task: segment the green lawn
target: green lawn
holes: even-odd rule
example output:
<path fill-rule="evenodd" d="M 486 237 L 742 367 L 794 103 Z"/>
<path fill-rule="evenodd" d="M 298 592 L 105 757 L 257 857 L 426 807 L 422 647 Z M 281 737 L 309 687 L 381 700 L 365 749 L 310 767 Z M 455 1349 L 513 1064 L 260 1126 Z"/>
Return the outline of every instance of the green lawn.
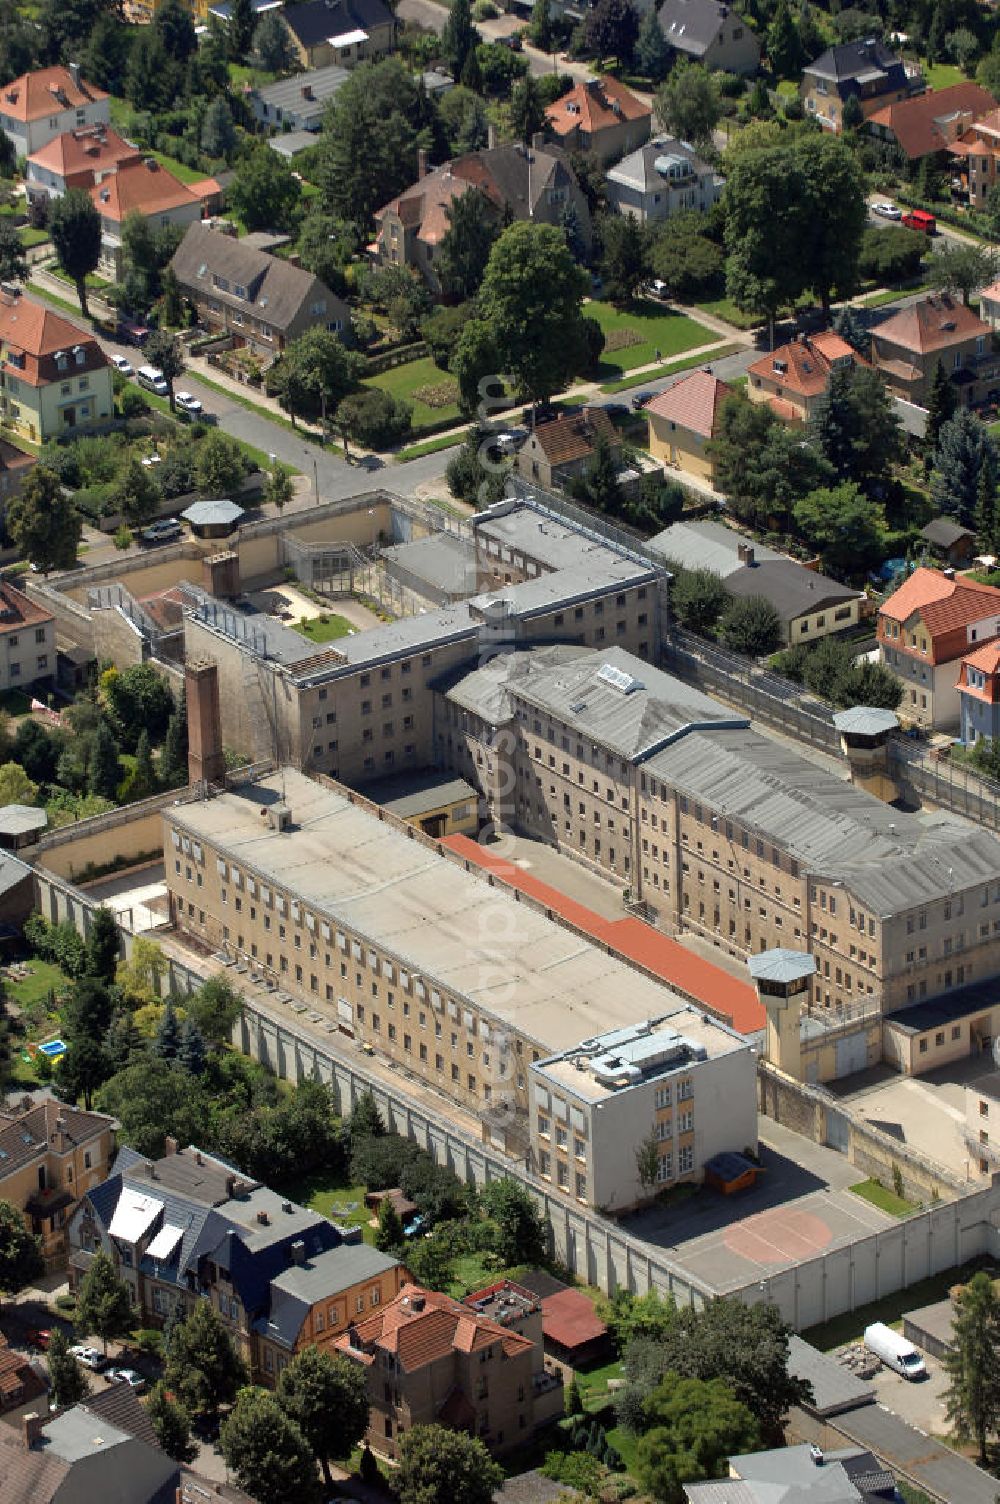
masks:
<path fill-rule="evenodd" d="M 192 168 L 174 158 L 159 151 L 150 151 L 149 154 L 163 167 L 174 175 L 180 182 L 188 184 L 203 181 L 206 175 L 204 171 L 196 168 Z"/>
<path fill-rule="evenodd" d="M 7 997 L 27 1012 L 33 1012 L 46 1003 L 50 989 L 57 993 L 69 984 L 69 980 L 59 967 L 33 956 L 27 963 L 31 973 L 22 980 L 5 979 Z"/>
<path fill-rule="evenodd" d="M 457 1256 L 453 1263 L 453 1276 L 447 1292 L 455 1298 L 461 1298 L 472 1292 L 486 1287 L 506 1277 L 515 1280 L 525 1272 L 525 1267 L 498 1270 L 495 1258 L 491 1255 L 480 1251 Z"/>
<path fill-rule="evenodd" d="M 228 66 L 230 83 L 235 89 L 241 89 L 244 83 L 249 83 L 253 86 L 264 87 L 276 81 L 278 75 L 267 70 L 230 62 Z"/>
<path fill-rule="evenodd" d="M 860 1342 L 867 1325 L 879 1320 L 890 1326 L 900 1327 L 903 1313 L 947 1298 L 950 1289 L 957 1284 L 967 1282 L 976 1271 L 987 1266 L 994 1275 L 995 1269 L 986 1259 L 976 1259 L 963 1266 L 955 1267 L 919 1281 L 904 1290 L 894 1292 L 877 1301 L 836 1317 L 801 1333 L 805 1341 L 822 1351 L 829 1351 L 852 1342 Z"/>
<path fill-rule="evenodd" d="M 627 1472 L 631 1477 L 636 1478 L 636 1456 L 639 1437 L 619 1426 L 607 1430 L 607 1439 L 619 1454 Z"/>
<path fill-rule="evenodd" d="M 442 371 L 429 356 L 393 368 L 365 381 L 364 386 L 380 388 L 412 405 L 414 431 L 460 422 L 461 416 L 457 400 L 457 385 L 447 372 Z M 450 386 L 454 387 L 454 400 L 445 402 L 441 405 L 433 405 L 417 394 L 426 389 Z"/>
<path fill-rule="evenodd" d="M 677 355 L 694 347 L 712 344 L 718 337 L 714 332 L 684 315 L 664 309 L 660 304 L 646 300 L 640 300 L 620 310 L 604 300 L 585 303 L 584 314 L 596 319 L 605 334 L 606 340 L 613 344 L 615 336 L 630 335 L 636 337 L 636 342 L 623 345 L 616 349 L 605 348 L 599 369 L 605 380 L 619 379 L 629 371 L 657 360 L 657 349 L 662 357 Z"/>
<path fill-rule="evenodd" d="M 350 623 L 343 617 L 330 613 L 324 613 L 319 617 L 304 619 L 291 624 L 293 629 L 304 637 L 317 644 L 327 643 L 347 635 L 352 629 Z"/>
<path fill-rule="evenodd" d="M 612 394 L 642 385 L 651 380 L 717 361 L 727 356 L 739 352 L 744 346 L 735 343 L 723 344 L 709 351 L 664 363 L 654 372 L 635 373 L 620 380 L 604 383 L 601 388 L 602 393 Z"/>
<path fill-rule="evenodd" d="M 576 1376 L 585 1407 L 589 1409 L 607 1402 L 608 1394 L 608 1379 L 620 1379 L 622 1375 L 621 1361 L 617 1358 L 601 1366 L 592 1368 L 585 1371 L 577 1371 Z"/>
<path fill-rule="evenodd" d="M 364 1201 L 366 1190 L 365 1185 L 347 1185 L 331 1181 L 327 1175 L 317 1173 L 282 1187 L 282 1192 L 295 1202 L 336 1222 L 361 1228 L 364 1242 L 374 1243 L 375 1229 L 368 1225 L 371 1215 Z"/>
<path fill-rule="evenodd" d="M 945 63 L 932 63 L 924 61 L 923 68 L 928 90 L 938 90 L 950 87 L 966 81 L 967 75 L 957 65 Z"/>
<path fill-rule="evenodd" d="M 410 446 L 398 452 L 394 457 L 397 462 L 405 462 L 425 456 L 463 443 L 467 436 L 468 430 L 462 433 L 440 436 Z"/>
<path fill-rule="evenodd" d="M 76 287 L 75 281 L 57 264 L 53 263 L 44 267 L 46 272 L 60 281 L 75 293 Z M 88 273 L 85 280 L 87 288 L 96 291 L 105 289 L 112 285 L 110 281 L 93 272 Z"/>
<path fill-rule="evenodd" d="M 18 236 L 25 250 L 29 250 L 41 244 L 47 243 L 50 239 L 49 232 L 43 229 L 38 229 L 29 225 L 21 227 L 18 231 Z"/>
<path fill-rule="evenodd" d="M 745 312 L 737 307 L 733 301 L 727 297 L 699 301 L 695 306 L 707 313 L 725 321 L 741 331 L 755 328 L 763 322 L 759 315 Z"/>
<path fill-rule="evenodd" d="M 919 1204 L 897 1195 L 891 1190 L 883 1186 L 876 1180 L 870 1178 L 850 1187 L 851 1192 L 858 1195 L 889 1214 L 898 1217 L 906 1217 L 919 1208 Z"/>

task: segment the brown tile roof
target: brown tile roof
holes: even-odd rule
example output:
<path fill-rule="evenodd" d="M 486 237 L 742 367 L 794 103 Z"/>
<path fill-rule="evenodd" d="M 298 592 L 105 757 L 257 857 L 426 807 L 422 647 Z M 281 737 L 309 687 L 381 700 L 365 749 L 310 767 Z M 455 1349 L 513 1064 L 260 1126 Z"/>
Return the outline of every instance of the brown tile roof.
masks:
<path fill-rule="evenodd" d="M 831 330 L 811 338 L 806 336 L 787 343 L 756 361 L 749 367 L 749 374 L 780 384 L 784 388 L 804 398 L 819 396 L 825 389 L 833 366 L 840 363 L 867 364 L 846 341 Z M 775 369 L 779 364 L 784 366 L 784 370 Z"/>
<path fill-rule="evenodd" d="M 991 615 L 1000 615 L 1000 590 L 962 576 L 947 578 L 943 572 L 919 566 L 880 608 L 880 614 L 903 624 L 918 611 L 932 640 L 952 631 L 969 625 Z"/>
<path fill-rule="evenodd" d="M 82 1402 L 82 1407 L 88 1412 L 158 1451 L 161 1447 L 147 1410 L 139 1401 L 133 1390 L 126 1384 L 112 1384 L 108 1388 L 90 1395 Z"/>
<path fill-rule="evenodd" d="M 393 1300 L 356 1326 L 354 1332 L 361 1347 L 376 1347 L 395 1353 L 404 1371 L 411 1372 L 441 1359 L 456 1350 L 467 1353 L 501 1342 L 506 1356 L 510 1357 L 531 1347 L 530 1341 L 486 1319 L 447 1295 L 407 1283 Z M 364 1357 L 347 1333 L 336 1341 L 337 1348 L 354 1357 Z"/>
<path fill-rule="evenodd" d="M 538 425 L 534 431 L 534 437 L 549 463 L 555 466 L 586 458 L 593 453 L 598 438 L 604 438 L 610 445 L 619 446 L 620 440 L 612 422 L 602 407 L 585 407 L 581 412 L 565 414 Z"/>
<path fill-rule="evenodd" d="M 139 150 L 108 126 L 96 125 L 58 135 L 29 157 L 28 161 L 68 179 L 87 173 L 106 172 L 125 162 L 140 160 Z"/>
<path fill-rule="evenodd" d="M 867 125 L 877 124 L 891 131 L 897 143 L 909 159 L 913 160 L 945 149 L 968 129 L 974 120 L 995 109 L 996 102 L 988 90 L 971 81 L 963 81 L 950 87 L 887 105 L 869 117 Z"/>
<path fill-rule="evenodd" d="M 188 207 L 201 201 L 200 195 L 152 159 L 140 159 L 124 164 L 89 189 L 90 198 L 103 218 L 119 223 L 130 213 L 135 212 L 147 217 L 177 208 Z"/>
<path fill-rule="evenodd" d="M 714 434 L 721 405 L 733 392 L 732 388 L 713 374 L 699 370 L 682 378 L 647 404 L 646 410 L 691 431 L 708 438 Z"/>
<path fill-rule="evenodd" d="M 612 128 L 623 123 L 652 117 L 652 108 L 641 101 L 617 80 L 609 76 L 582 81 L 547 107 L 545 114 L 548 127 L 557 135 L 568 135 L 577 130 L 593 135 L 605 129 Z"/>
<path fill-rule="evenodd" d="M 70 1472 L 69 1463 L 36 1447 L 25 1448 L 20 1429 L 4 1423 L 0 1427 L 0 1475 L 3 1481 L 3 1497 L 15 1501 L 28 1501 L 32 1504 L 50 1504 Z"/>
<path fill-rule="evenodd" d="M 990 327 L 970 308 L 947 294 L 930 296 L 900 311 L 875 329 L 873 333 L 877 342 L 885 341 L 915 354 L 921 355 L 945 349 L 979 335 L 991 335 Z"/>
<path fill-rule="evenodd" d="M 0 1333 L 0 1408 L 28 1402 L 45 1393 L 46 1386 L 28 1358 L 10 1348 L 6 1337 Z"/>
<path fill-rule="evenodd" d="M 9 365 L 10 372 L 35 387 L 108 367 L 108 361 L 96 339 L 57 314 L 21 295 L 15 299 L 0 298 L 0 344 L 3 348 L 2 365 Z M 71 358 L 67 369 L 59 371 L 55 357 L 61 351 Z M 83 352 L 83 360 L 77 364 L 74 352 L 79 349 Z M 23 357 L 23 365 L 10 356 Z"/>
<path fill-rule="evenodd" d="M 39 626 L 54 621 L 53 613 L 37 605 L 22 592 L 6 581 L 0 581 L 0 635 L 21 629 L 27 626 Z"/>
<path fill-rule="evenodd" d="M 74 1145 L 83 1143 L 103 1132 L 112 1120 L 104 1114 L 88 1113 L 51 1099 L 30 1107 L 27 1111 L 6 1111 L 0 1114 L 0 1188 L 8 1175 L 34 1160 L 47 1149 L 56 1131 L 55 1124 L 60 1117 L 64 1122 L 67 1139 Z"/>
<path fill-rule="evenodd" d="M 0 89 L 0 110 L 21 123 L 51 116 L 54 102 L 60 109 L 81 108 L 90 103 L 109 98 L 107 93 L 82 79 L 76 84 L 69 69 L 61 66 L 53 66 L 22 75 Z"/>
<path fill-rule="evenodd" d="M 608 1329 L 598 1316 L 592 1301 L 578 1289 L 568 1288 L 546 1297 L 542 1300 L 543 1336 L 564 1348 L 569 1349 L 605 1339 L 608 1334 Z"/>

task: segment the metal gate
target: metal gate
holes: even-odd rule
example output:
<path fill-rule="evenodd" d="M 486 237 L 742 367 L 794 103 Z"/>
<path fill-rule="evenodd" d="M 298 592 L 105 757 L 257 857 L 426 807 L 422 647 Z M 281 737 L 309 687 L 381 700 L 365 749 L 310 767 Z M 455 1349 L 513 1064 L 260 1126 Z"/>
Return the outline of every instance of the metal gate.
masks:
<path fill-rule="evenodd" d="M 839 1079 L 867 1068 L 867 1031 L 862 1029 L 857 1032 L 848 1034 L 837 1040 L 836 1047 L 836 1069 L 835 1078 Z"/>
<path fill-rule="evenodd" d="M 849 1129 L 848 1119 L 844 1113 L 828 1105 L 825 1115 L 825 1142 L 828 1147 L 846 1154 L 848 1149 Z"/>

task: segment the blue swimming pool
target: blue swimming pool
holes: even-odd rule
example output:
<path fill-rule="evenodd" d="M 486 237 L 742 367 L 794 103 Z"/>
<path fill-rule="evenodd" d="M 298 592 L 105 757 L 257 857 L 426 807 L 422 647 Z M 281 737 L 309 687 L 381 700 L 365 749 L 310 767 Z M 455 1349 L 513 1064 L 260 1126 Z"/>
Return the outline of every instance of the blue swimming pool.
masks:
<path fill-rule="evenodd" d="M 56 1059 L 66 1052 L 67 1048 L 65 1042 L 60 1039 L 55 1039 L 39 1046 L 39 1052 L 51 1059 Z"/>

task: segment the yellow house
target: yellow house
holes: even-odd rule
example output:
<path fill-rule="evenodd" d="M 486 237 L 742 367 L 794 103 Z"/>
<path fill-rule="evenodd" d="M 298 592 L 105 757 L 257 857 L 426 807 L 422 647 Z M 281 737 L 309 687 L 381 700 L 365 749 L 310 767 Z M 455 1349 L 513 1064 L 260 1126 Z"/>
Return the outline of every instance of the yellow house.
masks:
<path fill-rule="evenodd" d="M 720 409 L 725 399 L 733 394 L 733 389 L 708 371 L 696 370 L 653 399 L 646 407 L 649 424 L 649 448 L 654 458 L 699 480 L 714 484 L 714 464 L 705 447 L 718 431 Z"/>
<path fill-rule="evenodd" d="M 67 1259 L 67 1224 L 81 1197 L 106 1179 L 116 1146 L 114 1119 L 104 1114 L 81 1111 L 51 1098 L 38 1101 L 26 1097 L 18 1107 L 0 1111 L 0 1200 L 8 1201 L 23 1213 L 26 1224 L 40 1239 L 47 1271 L 63 1267 Z"/>
<path fill-rule="evenodd" d="M 66 432 L 99 424 L 113 416 L 112 371 L 99 342 L 58 315 L 24 297 L 0 298 L 0 412 L 5 423 L 23 437 L 39 444 Z"/>
<path fill-rule="evenodd" d="M 336 65 L 349 69 L 364 61 L 376 60 L 392 51 L 395 45 L 397 24 L 394 14 L 384 0 L 302 0 L 302 3 L 285 4 L 277 13 L 285 25 L 301 65 L 308 70 Z"/>

